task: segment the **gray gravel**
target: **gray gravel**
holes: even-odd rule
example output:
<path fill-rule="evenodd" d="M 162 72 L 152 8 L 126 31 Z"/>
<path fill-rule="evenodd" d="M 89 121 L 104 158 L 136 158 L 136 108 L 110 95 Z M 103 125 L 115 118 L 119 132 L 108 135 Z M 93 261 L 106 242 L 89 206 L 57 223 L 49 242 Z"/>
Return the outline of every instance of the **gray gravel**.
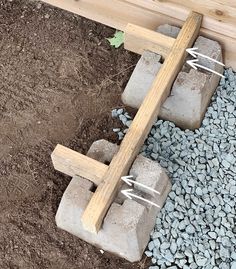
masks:
<path fill-rule="evenodd" d="M 225 72 L 226 79 L 222 79 L 218 88 L 207 111 L 201 127 L 194 131 L 187 130 L 183 131 L 170 122 L 159 120 L 154 125 L 141 151 L 143 155 L 159 162 L 167 171 L 172 181 L 173 186 L 165 204 L 158 217 L 147 248 L 146 255 L 152 259 L 153 266 L 148 268 L 152 269 L 179 268 L 236 269 L 236 206 L 236 182 L 235 178 L 236 170 L 236 135 L 235 131 L 236 125 L 236 74 L 228 68 Z M 112 111 L 112 116 L 120 119 L 127 129 L 133 121 L 123 109 Z M 121 130 L 117 130 L 119 139 L 123 139 L 125 133 Z"/>

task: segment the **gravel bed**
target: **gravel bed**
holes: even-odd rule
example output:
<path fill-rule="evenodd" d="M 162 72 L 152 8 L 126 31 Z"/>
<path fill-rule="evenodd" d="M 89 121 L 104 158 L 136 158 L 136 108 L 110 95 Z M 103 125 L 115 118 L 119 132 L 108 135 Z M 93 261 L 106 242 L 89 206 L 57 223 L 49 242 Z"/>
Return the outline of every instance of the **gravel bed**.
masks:
<path fill-rule="evenodd" d="M 228 68 L 225 72 L 226 79 L 222 79 L 214 95 L 206 113 L 201 127 L 194 131 L 180 129 L 172 123 L 167 121 L 157 120 L 150 133 L 141 151 L 143 155 L 157 161 L 165 168 L 172 181 L 173 187 L 158 217 L 145 254 L 151 258 L 153 265 L 149 269 L 205 268 L 210 269 L 236 269 L 236 227 L 235 223 L 236 217 L 236 182 L 235 178 L 236 170 L 236 134 L 235 130 L 236 124 L 236 74 Z M 123 109 L 112 110 L 112 116 L 120 119 L 127 129 L 133 121 Z M 114 129 L 121 141 L 126 130 Z"/>

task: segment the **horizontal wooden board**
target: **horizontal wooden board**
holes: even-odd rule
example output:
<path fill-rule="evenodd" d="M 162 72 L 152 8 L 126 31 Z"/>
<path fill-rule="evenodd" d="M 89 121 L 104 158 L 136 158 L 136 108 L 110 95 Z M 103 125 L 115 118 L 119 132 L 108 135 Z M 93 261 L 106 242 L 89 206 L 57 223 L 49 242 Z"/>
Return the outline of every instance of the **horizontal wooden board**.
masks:
<path fill-rule="evenodd" d="M 236 22 L 236 8 L 235 4 L 233 0 L 229 1 L 206 0 L 160 0 L 154 0 L 154 2 L 162 4 L 168 3 L 172 3 L 177 4 L 181 7 L 185 7 L 191 10 L 198 12 L 202 14 L 206 17 L 211 17 L 220 22 L 225 22 L 231 24 L 235 24 Z"/>
<path fill-rule="evenodd" d="M 236 38 L 236 23 L 233 23 L 232 20 L 226 21 L 222 19 L 220 20 L 212 16 L 207 15 L 207 6 L 205 11 L 201 4 L 199 4 L 200 0 L 196 5 L 196 1 L 194 0 L 194 5 L 192 0 L 152 0 L 118 0 L 120 1 L 128 3 L 133 5 L 137 5 L 142 8 L 148 10 L 155 12 L 158 12 L 165 15 L 178 19 L 182 20 L 182 21 L 186 19 L 190 10 L 194 10 L 206 15 L 203 17 L 202 28 L 203 28 L 222 34 Z M 209 12 L 209 5 L 208 7 L 208 12 L 209 14 L 213 13 L 214 14 L 213 10 Z M 186 2 L 186 4 L 182 4 L 182 2 Z M 234 14 L 234 21 L 236 17 Z M 224 10 L 227 8 L 224 6 Z"/>
<path fill-rule="evenodd" d="M 100 184 L 104 175 L 107 171 L 108 170 L 108 166 L 95 160 L 77 152 L 70 149 L 59 144 L 58 144 L 54 150 L 51 155 L 51 157 L 54 167 L 56 170 L 61 172 L 72 177 L 76 175 L 78 175 L 87 179 L 91 181 L 96 185 Z"/>
<path fill-rule="evenodd" d="M 177 6 L 174 8 L 168 2 L 164 4 L 171 7 L 168 14 L 172 16 L 167 16 L 165 13 L 167 9 L 162 6 L 157 6 L 156 3 L 151 0 L 130 0 L 128 2 L 123 0 L 102 0 L 96 1 L 96 5 L 94 4 L 94 0 L 79 0 L 81 1 L 68 0 L 64 1 L 60 0 L 43 0 L 45 2 L 72 12 L 107 25 L 124 31 L 125 27 L 130 23 L 144 27 L 153 30 L 155 30 L 157 26 L 166 23 L 178 26 L 182 26 L 183 22 L 186 18 L 188 13 L 188 9 Z M 224 52 L 224 60 L 227 67 L 233 67 L 236 71 L 236 38 L 231 38 L 236 36 L 236 27 L 214 20 L 210 16 L 207 20 L 204 16 L 203 21 L 203 26 L 200 31 L 200 34 L 217 41 L 222 45 Z M 231 1 L 227 2 L 231 4 Z M 221 34 L 225 32 L 225 35 Z M 133 1 L 136 3 L 131 3 Z"/>
<path fill-rule="evenodd" d="M 124 45 L 125 49 L 126 49 L 138 54 L 142 54 L 145 50 L 148 50 L 156 53 L 160 55 L 164 58 L 167 56 L 174 43 L 175 39 L 151 30 L 136 25 L 130 24 L 128 24 L 124 31 L 125 33 L 125 38 Z"/>

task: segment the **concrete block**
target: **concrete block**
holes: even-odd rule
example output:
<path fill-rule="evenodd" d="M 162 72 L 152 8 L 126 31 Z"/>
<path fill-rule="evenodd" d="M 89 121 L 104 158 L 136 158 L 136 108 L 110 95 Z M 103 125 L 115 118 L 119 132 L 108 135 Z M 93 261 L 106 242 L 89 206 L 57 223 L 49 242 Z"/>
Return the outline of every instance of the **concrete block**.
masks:
<path fill-rule="evenodd" d="M 140 106 L 142 102 L 146 95 L 148 89 L 151 87 L 153 80 L 155 77 L 161 66 L 160 59 L 161 61 L 161 56 L 155 53 L 147 51 L 145 51 L 140 59 L 137 64 L 122 95 L 122 101 L 126 104 L 132 107 L 136 108 Z M 145 92 L 144 88 L 147 89 Z"/>
<path fill-rule="evenodd" d="M 118 151 L 119 150 L 119 146 L 104 139 L 102 139 L 94 142 L 93 143 L 89 149 L 86 155 L 89 157 L 106 164 L 108 165 L 111 161 L 114 156 Z M 125 198 L 124 195 L 122 195 L 121 191 L 129 187 L 127 184 L 122 184 L 115 200 L 116 203 L 121 204 L 123 203 Z"/>
<path fill-rule="evenodd" d="M 184 129 L 195 129 L 200 127 L 206 110 L 213 94 L 219 82 L 220 77 L 212 73 L 207 72 L 202 69 L 195 70 L 190 68 L 186 63 L 182 69 L 182 70 L 178 75 L 172 87 L 171 93 L 160 109 L 159 118 L 173 122 L 178 126 Z M 134 77 L 128 87 L 126 87 L 122 97 L 124 103 L 134 108 L 139 108 L 159 70 L 159 69 L 148 78 L 152 80 L 149 84 L 143 83 L 140 77 L 143 76 L 142 70 L 137 68 L 139 72 L 135 77 L 135 83 L 133 84 Z M 219 61 L 222 61 L 222 52 L 221 47 L 218 42 L 199 36 L 195 42 L 194 47 L 197 47 L 199 52 Z M 218 72 L 219 73 L 223 73 L 223 67 L 200 56 L 198 58 L 200 64 Z M 168 25 L 158 26 L 157 31 L 171 36 L 176 37 L 180 29 L 176 27 Z M 139 84 L 139 91 L 135 92 L 135 85 Z"/>
<path fill-rule="evenodd" d="M 105 218 L 101 229 L 96 235 L 84 230 L 81 221 L 81 217 L 92 196 L 93 184 L 88 180 L 78 176 L 74 176 L 64 193 L 59 206 L 56 216 L 56 222 L 58 227 L 73 234 L 86 241 L 102 249 L 116 254 L 132 262 L 140 260 L 145 249 L 149 241 L 150 234 L 155 224 L 156 217 L 160 209 L 154 206 L 143 203 L 139 200 L 130 200 L 124 197 L 121 205 L 116 202 L 113 202 Z M 148 185 L 153 187 L 162 194 L 160 195 L 151 195 L 148 193 L 142 192 L 134 187 L 134 191 L 143 197 L 152 201 L 158 204 L 162 207 L 171 188 L 171 184 L 165 172 L 158 163 L 147 159 L 142 156 L 138 156 L 130 170 L 136 175 L 136 180 L 144 183 L 146 178 Z M 149 179 L 150 167 L 156 171 L 156 177 L 152 171 Z M 103 144 L 100 139 L 100 142 L 96 142 L 96 147 Z M 91 155 L 93 150 L 89 151 Z"/>
<path fill-rule="evenodd" d="M 109 164 L 111 161 L 114 155 L 118 152 L 119 146 L 108 141 L 104 139 L 102 139 L 94 142 L 93 143 L 88 151 L 86 155 L 89 157 L 106 164 Z"/>
<path fill-rule="evenodd" d="M 218 42 L 217 42 L 201 36 L 199 36 L 196 41 L 194 45 L 194 47 L 198 48 L 198 52 L 199 52 L 208 56 L 216 60 L 221 61 L 222 61 L 222 52 L 221 47 Z M 218 64 L 203 57 L 199 56 L 198 59 L 199 62 L 198 63 L 211 69 L 219 72 L 223 70 L 223 67 L 218 65 Z M 219 67 L 219 69 L 216 68 Z"/>
<path fill-rule="evenodd" d="M 166 100 L 161 109 L 159 116 L 161 119 L 168 120 L 174 122 L 178 126 L 184 129 L 191 129 L 193 130 L 200 127 L 208 105 L 211 99 L 211 97 L 217 85 L 215 85 L 215 80 L 211 78 L 207 75 L 197 71 L 191 68 L 190 73 L 180 72 L 173 86 L 171 94 Z"/>
<path fill-rule="evenodd" d="M 168 183 L 168 178 L 164 170 L 157 161 L 153 161 L 141 155 L 138 155 L 132 166 L 130 170 L 130 175 L 133 175 L 136 181 L 149 187 L 153 189 L 157 189 L 157 187 L 162 195 L 166 187 L 167 181 Z M 141 191 L 145 193 L 152 195 L 150 196 L 155 196 L 156 194 L 152 191 L 141 186 L 137 185 L 136 188 Z M 149 171 L 148 174 L 148 178 L 147 175 L 147 171 Z"/>
<path fill-rule="evenodd" d="M 174 122 L 178 126 L 184 129 L 191 129 L 193 130 L 200 127 L 206 111 L 212 96 L 219 83 L 220 76 L 198 69 L 199 70 L 190 69 L 186 63 L 182 70 L 178 75 L 172 87 L 171 94 L 162 105 L 159 116 L 160 118 Z M 193 46 L 199 49 L 197 51 L 219 61 L 222 61 L 222 53 L 221 48 L 218 42 L 199 36 Z M 205 58 L 198 56 L 199 64 L 200 64 L 218 72 L 219 73 L 223 73 L 223 67 Z"/>
<path fill-rule="evenodd" d="M 173 38 L 176 38 L 178 35 L 180 31 L 180 28 L 178 27 L 166 24 L 162 25 L 161 25 L 157 27 L 156 31 L 162 34 L 169 36 Z"/>

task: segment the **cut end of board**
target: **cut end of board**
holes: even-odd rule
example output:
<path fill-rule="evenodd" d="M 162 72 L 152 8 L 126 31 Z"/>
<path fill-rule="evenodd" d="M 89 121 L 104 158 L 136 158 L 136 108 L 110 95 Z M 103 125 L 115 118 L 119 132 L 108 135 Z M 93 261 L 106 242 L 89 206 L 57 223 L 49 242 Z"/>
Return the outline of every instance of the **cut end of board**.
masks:
<path fill-rule="evenodd" d="M 100 223 L 98 224 L 91 214 L 91 211 L 87 210 L 86 209 L 81 219 L 83 227 L 85 230 L 91 233 L 96 234 L 99 232 L 100 227 L 102 223 Z"/>

